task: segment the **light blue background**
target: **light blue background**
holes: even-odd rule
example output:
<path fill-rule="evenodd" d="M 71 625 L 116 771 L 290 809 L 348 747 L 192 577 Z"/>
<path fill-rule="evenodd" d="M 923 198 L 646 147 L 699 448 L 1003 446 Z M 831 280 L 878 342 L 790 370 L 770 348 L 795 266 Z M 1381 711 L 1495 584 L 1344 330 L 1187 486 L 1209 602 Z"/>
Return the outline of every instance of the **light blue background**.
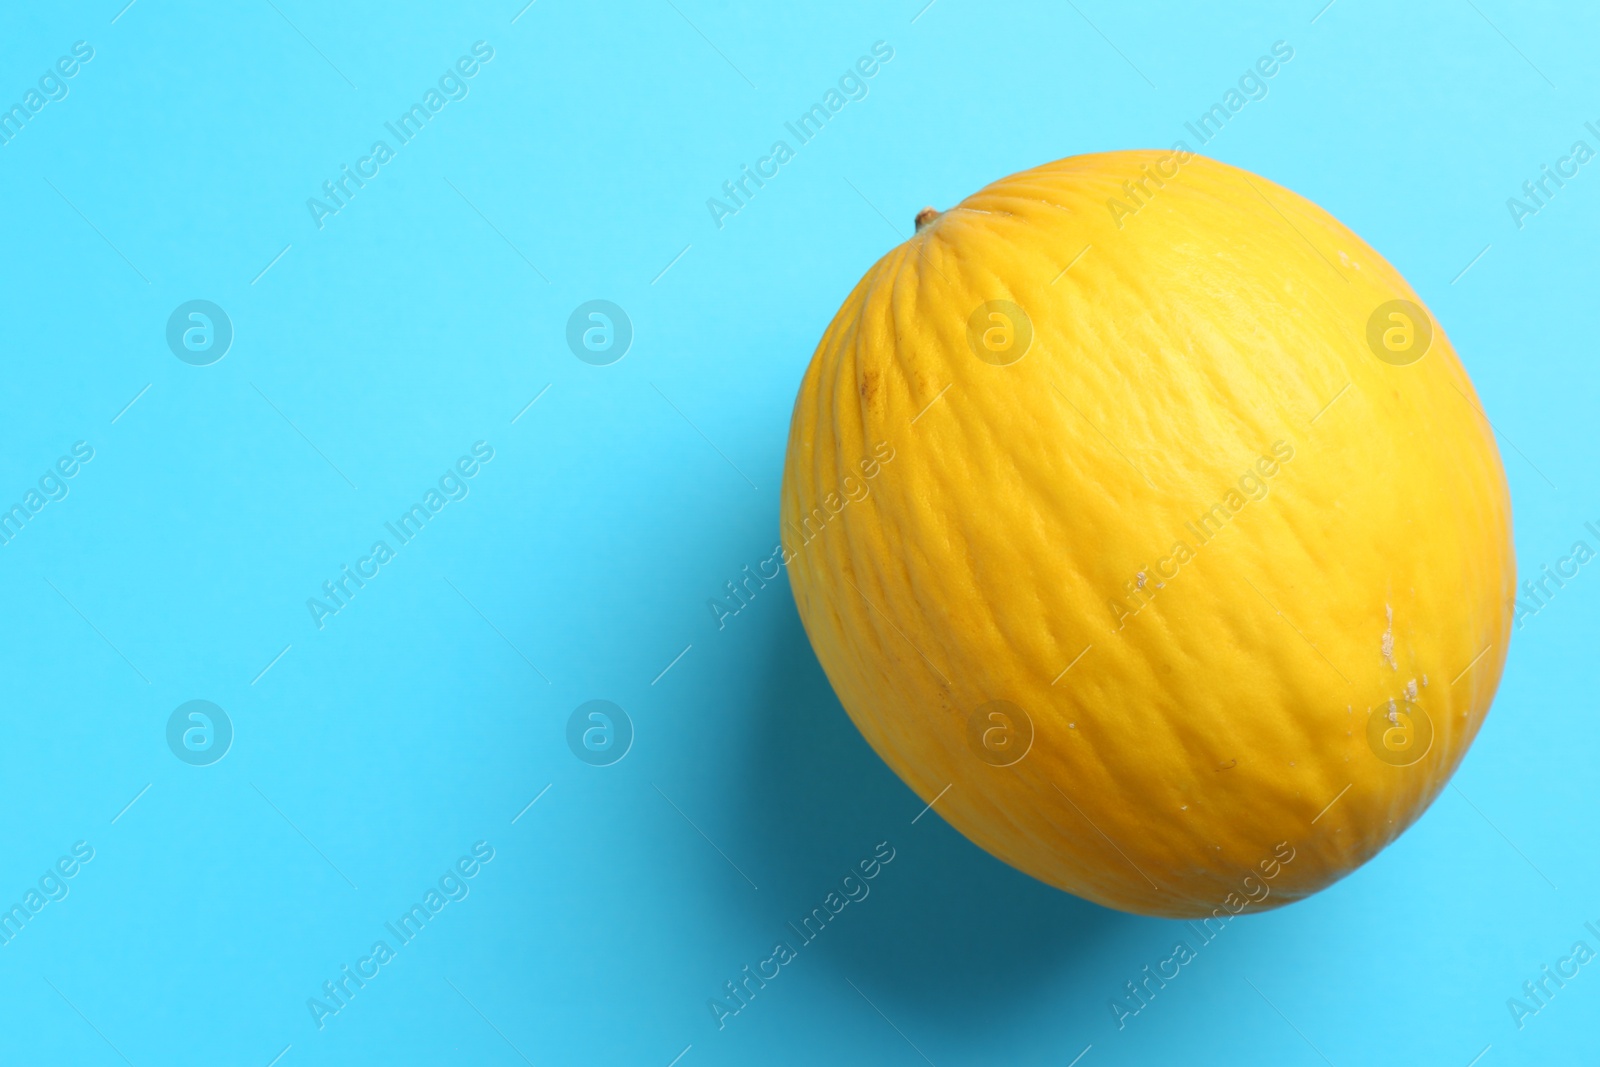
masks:
<path fill-rule="evenodd" d="M 1591 5 L 1499 1 L 1188 4 L 922 2 L 741 5 L 700 1 L 391 4 L 106 2 L 8 6 L 0 39 L 0 99 L 11 103 L 79 39 L 96 55 L 0 153 L 4 227 L 0 496 L 9 505 L 78 439 L 96 456 L 0 555 L 5 740 L 0 746 L 0 902 L 15 902 L 77 840 L 96 856 L 0 953 L 0 1059 L 85 1064 L 480 1064 L 1027 1063 L 1445 1064 L 1575 1063 L 1600 1021 L 1600 964 L 1590 965 L 1519 1032 L 1505 1004 L 1600 919 L 1594 824 L 1596 574 L 1589 568 L 1516 635 L 1498 702 L 1455 784 L 1387 853 L 1315 899 L 1236 923 L 1120 1032 L 1106 1002 L 1183 934 L 1180 925 L 1110 912 L 1047 888 L 991 859 L 938 820 L 865 746 L 830 693 L 781 580 L 718 631 L 706 601 L 776 544 L 777 493 L 792 397 L 819 334 L 852 284 L 929 203 L 943 207 L 1006 173 L 1081 151 L 1168 145 L 1278 39 L 1296 56 L 1204 151 L 1309 195 L 1402 269 L 1449 332 L 1501 434 L 1524 573 L 1561 556 L 1600 510 L 1594 457 L 1597 161 L 1519 232 L 1504 202 L 1600 119 Z M 872 888 L 720 1032 L 705 1004 L 884 839 L 897 851 Z M 496 457 L 324 630 L 304 603 L 480 439 Z M 304 204 L 479 39 L 495 59 L 321 231 Z M 496 851 L 469 888 L 319 1031 L 305 1005 L 478 840 Z M 879 39 L 895 58 L 721 231 L 704 204 Z M 225 307 L 236 330 L 231 352 L 209 368 L 180 363 L 163 341 L 168 313 L 196 297 Z M 191 698 L 225 707 L 237 736 L 220 763 L 193 768 L 165 747 L 167 716 Z M 608 368 L 581 363 L 563 341 L 569 312 L 596 297 L 628 309 L 633 349 Z M 595 769 L 567 749 L 568 714 L 596 697 L 624 707 L 637 732 L 625 760 Z"/>

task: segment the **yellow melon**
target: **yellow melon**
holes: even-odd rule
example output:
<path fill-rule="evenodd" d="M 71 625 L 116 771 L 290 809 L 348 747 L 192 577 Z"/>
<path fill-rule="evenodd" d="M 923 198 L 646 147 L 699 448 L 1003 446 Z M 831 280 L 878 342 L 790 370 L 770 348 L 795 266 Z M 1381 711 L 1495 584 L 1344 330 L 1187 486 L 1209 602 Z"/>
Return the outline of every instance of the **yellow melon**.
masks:
<path fill-rule="evenodd" d="M 1128 151 L 1067 158 L 996 182 L 943 213 L 923 211 L 914 236 L 878 261 L 848 296 L 817 348 L 794 406 L 782 492 L 782 539 L 795 601 L 815 651 L 844 707 L 871 746 L 927 804 L 977 845 L 1038 879 L 1112 908 L 1183 918 L 1278 906 L 1322 889 L 1375 855 L 1420 815 L 1454 771 L 1487 713 L 1507 654 L 1515 580 L 1509 496 L 1491 428 L 1450 342 L 1397 270 L 1317 205 L 1259 176 L 1186 152 Z"/>

